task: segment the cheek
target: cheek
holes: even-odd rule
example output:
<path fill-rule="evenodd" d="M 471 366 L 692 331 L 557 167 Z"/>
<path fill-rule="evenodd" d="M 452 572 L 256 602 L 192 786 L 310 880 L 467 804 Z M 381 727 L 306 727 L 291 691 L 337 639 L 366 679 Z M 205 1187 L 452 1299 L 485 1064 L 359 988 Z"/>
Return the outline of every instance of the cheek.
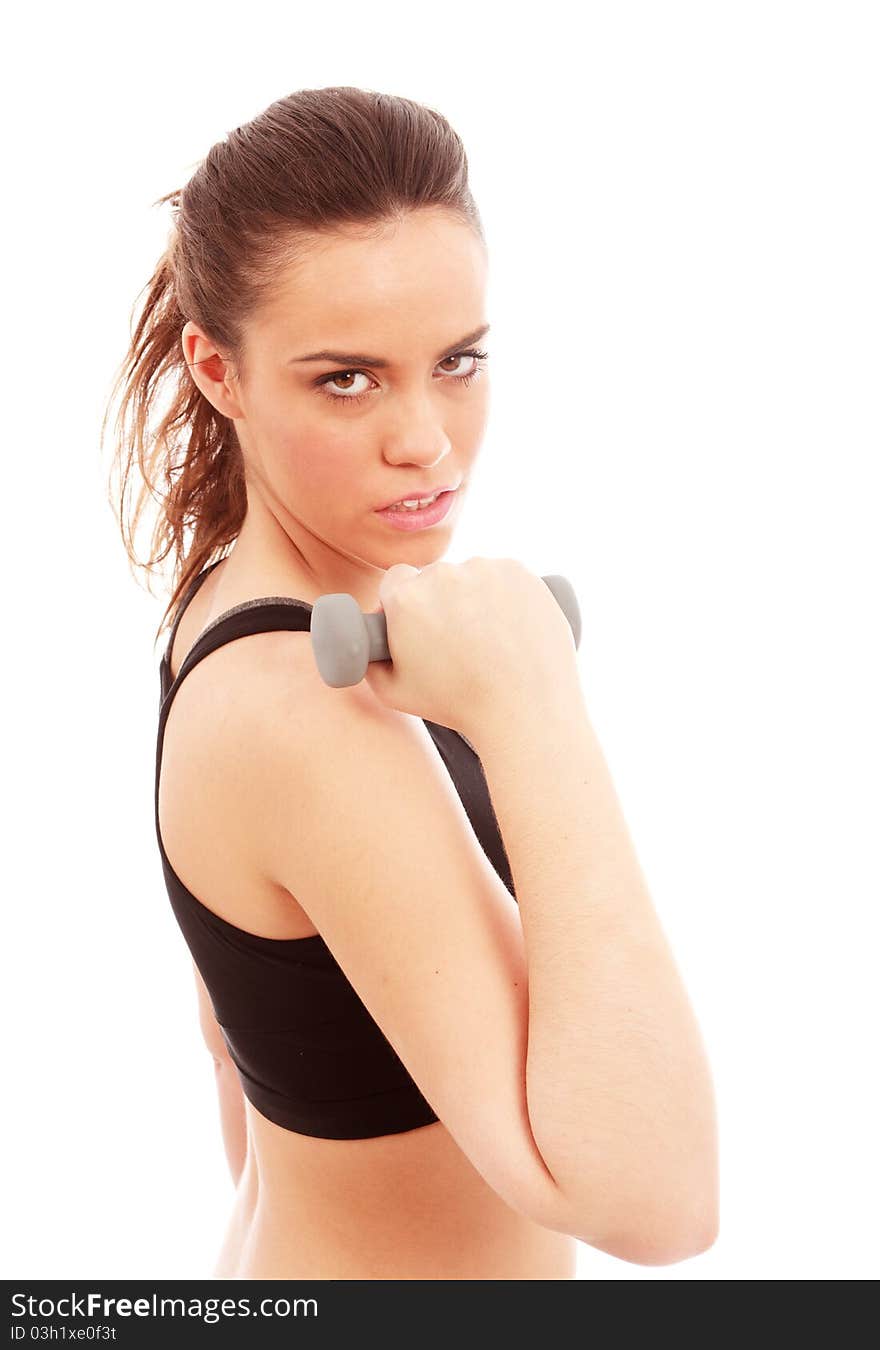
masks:
<path fill-rule="evenodd" d="M 276 439 L 278 470 L 282 477 L 286 492 L 291 498 L 329 515 L 340 515 L 356 486 L 359 474 L 357 441 L 351 429 L 340 430 L 314 424 L 310 429 L 301 425 L 294 434 L 288 429 Z M 360 455 L 363 459 L 363 438 L 361 434 Z"/>
<path fill-rule="evenodd" d="M 480 444 L 486 429 L 489 415 L 489 405 L 488 390 L 481 390 L 479 394 L 467 400 L 467 406 L 463 407 L 447 420 L 447 430 L 454 445 L 463 452 L 470 452 Z"/>

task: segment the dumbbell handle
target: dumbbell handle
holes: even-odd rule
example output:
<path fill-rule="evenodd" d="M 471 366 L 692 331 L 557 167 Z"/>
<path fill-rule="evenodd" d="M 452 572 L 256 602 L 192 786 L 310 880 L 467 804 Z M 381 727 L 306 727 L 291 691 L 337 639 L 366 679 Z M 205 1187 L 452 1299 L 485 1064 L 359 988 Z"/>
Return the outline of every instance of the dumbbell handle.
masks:
<path fill-rule="evenodd" d="M 542 577 L 565 615 L 572 629 L 575 647 L 579 647 L 581 631 L 579 606 L 573 589 L 570 583 L 565 577 L 558 575 L 551 575 Z M 390 656 L 387 637 L 387 626 L 385 612 L 381 611 L 364 613 L 363 617 L 367 630 L 369 646 L 369 661 L 388 660 Z"/>

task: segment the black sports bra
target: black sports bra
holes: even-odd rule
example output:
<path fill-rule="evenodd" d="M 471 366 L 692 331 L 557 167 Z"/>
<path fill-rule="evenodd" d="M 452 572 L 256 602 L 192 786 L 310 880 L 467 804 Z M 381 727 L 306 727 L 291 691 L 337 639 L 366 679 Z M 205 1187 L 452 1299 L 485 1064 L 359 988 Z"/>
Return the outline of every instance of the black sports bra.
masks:
<path fill-rule="evenodd" d="M 183 598 L 160 665 L 161 690 L 155 776 L 155 827 L 167 890 L 173 912 L 210 996 L 214 1011 L 245 1094 L 258 1112 L 281 1127 L 308 1136 L 342 1139 L 363 1138 L 406 1131 L 439 1120 L 391 1045 L 343 973 L 320 934 L 297 938 L 267 938 L 231 924 L 188 890 L 174 873 L 163 847 L 159 824 L 159 782 L 165 726 L 175 692 L 190 670 L 219 646 L 250 634 L 278 630 L 309 631 L 312 605 L 284 596 L 261 597 L 235 606 L 207 625 L 189 651 L 172 682 L 169 657 L 184 608 L 221 558 L 201 571 Z M 508 891 L 515 897 L 509 864 L 478 755 L 458 732 L 423 719 L 448 771 L 479 842 Z"/>

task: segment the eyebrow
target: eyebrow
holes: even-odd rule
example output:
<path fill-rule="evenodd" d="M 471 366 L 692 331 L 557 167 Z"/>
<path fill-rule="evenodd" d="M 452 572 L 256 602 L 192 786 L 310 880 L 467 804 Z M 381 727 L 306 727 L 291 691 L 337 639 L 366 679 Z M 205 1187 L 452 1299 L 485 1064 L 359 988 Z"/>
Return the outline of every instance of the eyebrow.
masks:
<path fill-rule="evenodd" d="M 346 353 L 325 349 L 290 359 L 289 364 L 306 362 L 325 361 L 333 362 L 343 366 L 355 366 L 364 365 L 376 368 L 387 368 L 391 363 L 386 359 L 361 353 Z M 443 349 L 437 357 L 438 361 L 479 340 L 489 331 L 491 325 L 487 323 Z"/>

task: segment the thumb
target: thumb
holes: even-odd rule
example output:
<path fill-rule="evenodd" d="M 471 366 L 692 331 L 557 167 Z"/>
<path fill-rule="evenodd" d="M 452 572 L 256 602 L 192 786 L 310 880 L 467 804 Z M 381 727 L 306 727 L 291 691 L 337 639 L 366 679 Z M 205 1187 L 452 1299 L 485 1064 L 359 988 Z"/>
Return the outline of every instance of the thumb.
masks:
<path fill-rule="evenodd" d="M 420 569 L 412 565 L 404 563 L 397 563 L 390 566 L 385 572 L 379 584 L 378 595 L 380 606 L 384 607 L 385 602 L 396 590 L 402 584 L 406 584 L 408 580 L 420 574 Z"/>
<path fill-rule="evenodd" d="M 386 661 L 369 661 L 364 679 L 380 702 L 389 707 L 397 708 L 399 676 L 395 671 L 391 658 Z M 379 611 L 385 614 L 385 604 L 401 585 L 405 585 L 420 573 L 420 569 L 412 565 L 404 563 L 398 563 L 390 566 L 385 572 L 378 589 Z"/>

